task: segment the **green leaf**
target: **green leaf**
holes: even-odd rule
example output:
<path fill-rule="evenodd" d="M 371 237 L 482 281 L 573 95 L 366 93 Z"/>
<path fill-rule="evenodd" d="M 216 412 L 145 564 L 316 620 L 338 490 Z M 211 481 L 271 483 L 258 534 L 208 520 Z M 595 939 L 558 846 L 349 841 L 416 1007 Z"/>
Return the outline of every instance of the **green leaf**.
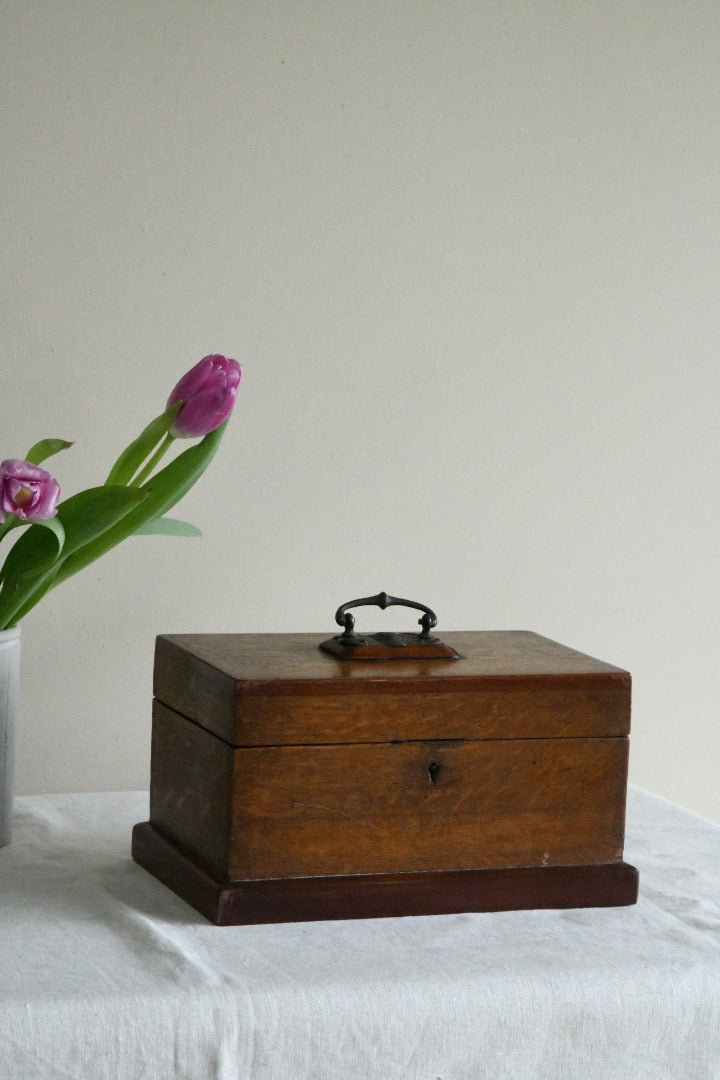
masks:
<path fill-rule="evenodd" d="M 73 553 L 100 537 L 148 499 L 148 493 L 141 489 L 105 485 L 82 491 L 63 501 L 58 507 L 58 515 L 65 529 L 66 539 L 63 560 Z"/>
<path fill-rule="evenodd" d="M 65 541 L 65 532 L 63 524 L 59 516 L 37 521 L 35 524 L 51 531 L 55 536 L 58 546 L 58 557 L 63 549 Z"/>
<path fill-rule="evenodd" d="M 0 524 L 0 541 L 12 529 L 17 527 L 23 524 L 21 520 L 12 514 L 7 514 L 4 523 Z M 2 570 L 0 570 L 0 580 L 2 576 Z"/>
<path fill-rule="evenodd" d="M 3 585 L 0 595 L 0 628 L 14 625 L 54 584 L 60 570 L 69 556 L 90 544 L 148 498 L 143 490 L 120 487 L 97 487 L 75 494 L 60 504 L 56 518 L 43 522 L 33 523 L 12 547 L 5 563 Z M 64 533 L 65 544 L 59 549 L 60 528 Z M 59 526 L 51 527 L 47 521 L 59 522 Z"/>
<path fill-rule="evenodd" d="M 128 537 L 137 532 L 145 524 L 161 517 L 185 495 L 204 472 L 216 452 L 228 421 L 185 451 L 149 480 L 145 487 L 126 489 L 146 496 L 144 501 L 96 538 L 64 558 L 57 575 L 55 584 L 59 584 L 91 563 Z"/>
<path fill-rule="evenodd" d="M 9 583 L 18 581 L 38 573 L 42 573 L 57 560 L 60 550 L 58 534 L 42 527 L 40 523 L 33 523 L 28 525 L 24 534 L 19 538 L 11 549 L 4 563 L 2 575 L 5 586 L 3 597 Z"/>
<path fill-rule="evenodd" d="M 202 535 L 201 530 L 192 524 L 180 520 L 167 517 L 160 517 L 142 524 L 135 532 L 136 535 L 169 535 L 187 537 L 197 537 Z"/>
<path fill-rule="evenodd" d="M 49 438 L 41 440 L 33 445 L 26 455 L 25 460 L 35 465 L 39 465 L 48 458 L 67 448 L 73 447 L 73 442 L 57 438 Z"/>
<path fill-rule="evenodd" d="M 168 408 L 164 413 L 152 420 L 135 440 L 122 452 L 113 466 L 106 481 L 106 485 L 127 485 L 146 459 L 160 441 L 167 434 L 179 411 L 181 402 Z"/>
<path fill-rule="evenodd" d="M 36 585 L 52 578 L 58 566 L 62 526 L 58 529 L 43 528 L 40 522 L 30 525 L 11 549 L 2 570 L 2 589 L 0 593 L 0 628 L 6 628 L 17 622 L 17 613 L 30 595 L 34 593 Z"/>
<path fill-rule="evenodd" d="M 54 582 L 54 572 L 51 571 L 44 576 L 27 600 L 15 609 L 11 622 L 7 623 L 4 627 L 6 629 L 11 626 L 15 626 L 20 623 L 25 614 L 33 608 L 52 587 Z"/>
<path fill-rule="evenodd" d="M 113 486 L 89 489 L 65 500 L 57 509 L 65 532 L 65 543 L 61 557 L 48 560 L 40 539 L 33 539 L 33 549 L 25 537 L 35 530 L 35 537 L 44 534 L 51 542 L 54 536 L 49 529 L 39 530 L 34 524 L 10 551 L 8 562 L 18 546 L 27 544 L 29 549 L 17 555 L 0 592 L 0 630 L 15 625 L 47 592 L 100 557 L 123 540 L 137 532 L 145 525 L 160 518 L 185 495 L 206 469 L 216 452 L 228 421 L 184 452 L 140 488 Z"/>

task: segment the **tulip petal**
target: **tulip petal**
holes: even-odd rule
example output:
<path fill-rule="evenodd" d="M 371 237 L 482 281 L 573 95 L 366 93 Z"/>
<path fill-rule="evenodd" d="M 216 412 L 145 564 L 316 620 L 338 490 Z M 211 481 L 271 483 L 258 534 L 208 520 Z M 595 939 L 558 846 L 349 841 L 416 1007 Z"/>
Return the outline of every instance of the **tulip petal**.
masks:
<path fill-rule="evenodd" d="M 213 370 L 215 355 L 210 355 L 203 358 L 180 379 L 169 396 L 167 406 L 180 402 L 184 402 L 201 390 L 207 378 Z"/>
<path fill-rule="evenodd" d="M 234 405 L 241 376 L 241 368 L 238 362 L 218 354 L 213 354 L 204 358 L 181 379 L 171 394 L 168 403 L 181 403 L 180 412 L 169 431 L 173 438 L 192 438 L 207 435 L 227 419 Z"/>
<path fill-rule="evenodd" d="M 60 488 L 56 480 L 45 470 L 27 461 L 18 459 L 7 459 L 0 464 L 0 504 L 3 514 L 10 513 L 25 521 L 30 521 L 53 517 L 56 512 L 56 506 L 60 493 Z"/>
<path fill-rule="evenodd" d="M 200 392 L 190 399 L 182 408 L 170 430 L 170 434 L 177 438 L 199 437 L 208 434 L 221 424 L 231 413 L 236 397 L 236 389 L 228 390 L 212 387 Z"/>

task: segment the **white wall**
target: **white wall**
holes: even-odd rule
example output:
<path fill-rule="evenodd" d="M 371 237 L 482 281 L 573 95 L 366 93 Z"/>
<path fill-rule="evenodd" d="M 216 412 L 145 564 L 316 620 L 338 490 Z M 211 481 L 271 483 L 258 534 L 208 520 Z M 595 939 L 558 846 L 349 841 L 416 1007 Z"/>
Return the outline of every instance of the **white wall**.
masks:
<path fill-rule="evenodd" d="M 210 471 L 182 504 L 182 515 L 203 526 L 203 540 L 135 538 L 47 598 L 24 622 L 23 718 L 18 737 L 19 792 L 138 788 L 148 784 L 153 640 L 157 632 L 333 630 L 333 611 L 342 600 L 383 589 L 427 601 L 439 612 L 441 629 L 529 628 L 631 669 L 635 680 L 631 779 L 719 820 L 717 730 L 720 701 L 720 467 L 717 430 L 720 328 L 720 10 L 714 0 L 607 2 L 240 0 L 25 0 L 4 5 L 0 20 L 2 145 L 7 167 L 0 217 L 3 240 L 2 456 L 21 456 L 38 437 L 54 433 L 78 441 L 53 467 L 66 494 L 101 480 L 118 450 L 159 410 L 178 376 L 207 351 L 223 351 L 245 363 L 245 378 L 231 428 Z"/>

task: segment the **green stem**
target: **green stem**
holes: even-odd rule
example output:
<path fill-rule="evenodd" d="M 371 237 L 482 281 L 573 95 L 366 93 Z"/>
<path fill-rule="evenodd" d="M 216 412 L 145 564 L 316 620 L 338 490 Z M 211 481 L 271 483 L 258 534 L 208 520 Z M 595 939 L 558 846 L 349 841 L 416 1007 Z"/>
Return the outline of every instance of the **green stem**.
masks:
<path fill-rule="evenodd" d="M 173 436 L 167 434 L 162 442 L 141 471 L 130 481 L 129 486 L 138 487 L 144 482 L 167 451 L 174 440 Z"/>
<path fill-rule="evenodd" d="M 140 526 L 163 515 L 185 495 L 204 472 L 215 453 L 228 422 L 227 419 L 214 431 L 202 438 L 199 443 L 190 447 L 177 456 L 154 477 L 151 485 L 146 490 L 146 499 L 91 542 L 83 545 L 63 559 L 53 583 L 53 588 L 100 557 L 123 540 L 137 532 Z"/>

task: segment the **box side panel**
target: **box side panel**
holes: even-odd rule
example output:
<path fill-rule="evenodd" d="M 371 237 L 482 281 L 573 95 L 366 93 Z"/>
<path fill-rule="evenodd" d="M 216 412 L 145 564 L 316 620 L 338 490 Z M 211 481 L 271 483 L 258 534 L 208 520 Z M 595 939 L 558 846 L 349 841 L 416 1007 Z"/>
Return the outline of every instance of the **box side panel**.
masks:
<path fill-rule="evenodd" d="M 237 698 L 233 728 L 228 740 L 239 746 L 355 742 L 388 742 L 415 739 L 507 739 L 530 738 L 609 737 L 627 735 L 630 727 L 630 679 L 591 678 L 570 683 L 546 681 L 542 687 L 520 685 L 515 679 L 493 689 L 465 690 L 447 686 L 435 692 L 345 694 L 244 696 Z"/>
<path fill-rule="evenodd" d="M 620 861 L 623 852 L 628 743 L 626 738 L 503 741 L 488 742 L 438 742 L 379 745 L 273 747 L 236 750 L 232 826 L 228 868 L 230 879 L 365 874 L 492 867 L 568 865 Z"/>
<path fill-rule="evenodd" d="M 209 662 L 189 652 L 172 637 L 161 636 L 156 639 L 154 659 L 153 690 L 155 698 L 177 712 L 196 721 L 208 729 L 227 739 L 231 738 L 235 723 L 235 707 L 236 683 L 232 678 Z"/>
<path fill-rule="evenodd" d="M 227 875 L 231 820 L 233 749 L 210 733 L 155 700 L 153 707 L 151 755 L 150 823 L 177 844 L 199 864 L 221 879 Z"/>

